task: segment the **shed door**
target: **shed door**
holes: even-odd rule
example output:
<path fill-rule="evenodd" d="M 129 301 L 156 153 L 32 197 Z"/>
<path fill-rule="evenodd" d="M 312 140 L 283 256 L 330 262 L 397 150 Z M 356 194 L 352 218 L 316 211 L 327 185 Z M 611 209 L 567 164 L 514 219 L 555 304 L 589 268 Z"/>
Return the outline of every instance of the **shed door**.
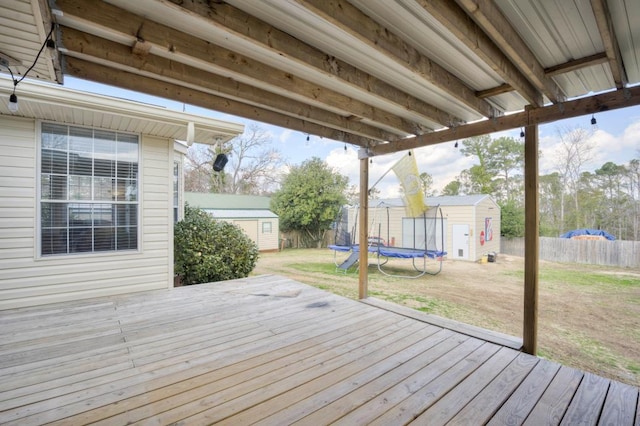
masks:
<path fill-rule="evenodd" d="M 452 225 L 452 253 L 448 254 L 454 259 L 465 259 L 465 260 L 469 258 L 469 225 Z"/>

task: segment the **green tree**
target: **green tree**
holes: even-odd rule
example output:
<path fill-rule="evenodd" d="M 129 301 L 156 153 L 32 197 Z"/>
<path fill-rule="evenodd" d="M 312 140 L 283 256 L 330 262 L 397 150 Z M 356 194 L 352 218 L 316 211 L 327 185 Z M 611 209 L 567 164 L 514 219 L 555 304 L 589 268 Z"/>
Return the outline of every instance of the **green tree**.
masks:
<path fill-rule="evenodd" d="M 461 183 L 463 192 L 469 194 L 490 194 L 499 202 L 504 202 L 522 197 L 518 194 L 522 193 L 521 178 L 524 162 L 524 143 L 509 137 L 501 137 L 493 141 L 489 135 L 468 138 L 462 142 L 463 146 L 460 152 L 469 157 L 476 157 L 479 162 L 461 173 L 458 179 Z"/>
<path fill-rule="evenodd" d="M 460 181 L 458 180 L 454 180 L 450 182 L 443 188 L 442 193 L 442 195 L 451 196 L 456 196 L 460 195 L 461 185 Z"/>
<path fill-rule="evenodd" d="M 345 194 L 347 190 L 348 178 L 333 171 L 320 159 L 315 157 L 297 166 L 291 167 L 289 174 L 283 179 L 280 190 L 275 193 L 271 201 L 271 208 L 279 216 L 281 229 L 285 231 L 299 231 L 306 247 L 314 246 L 320 247 L 324 234 L 331 226 L 338 214 L 340 209 L 347 201 Z"/>
<path fill-rule="evenodd" d="M 433 178 L 430 174 L 426 172 L 422 172 L 419 176 L 421 183 L 424 197 L 434 196 L 436 192 L 432 189 L 433 185 Z"/>
<path fill-rule="evenodd" d="M 525 228 L 524 223 L 524 208 L 520 205 L 513 201 L 508 201 L 504 203 L 500 203 L 501 213 L 501 222 L 500 227 L 502 236 L 510 238 L 519 237 L 523 237 Z"/>
<path fill-rule="evenodd" d="M 559 172 L 555 172 L 550 174 L 539 177 L 539 200 L 540 222 L 540 236 L 557 237 L 562 233 L 563 225 L 561 222 L 561 208 L 560 204 L 563 187 L 561 183 L 561 178 Z"/>

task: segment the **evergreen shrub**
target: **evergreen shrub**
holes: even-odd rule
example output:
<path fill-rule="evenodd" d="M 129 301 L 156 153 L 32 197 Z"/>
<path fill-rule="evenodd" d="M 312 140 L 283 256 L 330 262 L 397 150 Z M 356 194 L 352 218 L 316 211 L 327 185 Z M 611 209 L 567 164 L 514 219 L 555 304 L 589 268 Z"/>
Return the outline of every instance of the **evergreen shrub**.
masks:
<path fill-rule="evenodd" d="M 197 208 L 186 205 L 184 219 L 175 224 L 174 231 L 174 264 L 175 274 L 180 277 L 184 285 L 198 284 L 247 277 L 254 268 L 258 258 L 258 247 L 239 227 L 233 224 L 215 219 L 205 212 Z"/>

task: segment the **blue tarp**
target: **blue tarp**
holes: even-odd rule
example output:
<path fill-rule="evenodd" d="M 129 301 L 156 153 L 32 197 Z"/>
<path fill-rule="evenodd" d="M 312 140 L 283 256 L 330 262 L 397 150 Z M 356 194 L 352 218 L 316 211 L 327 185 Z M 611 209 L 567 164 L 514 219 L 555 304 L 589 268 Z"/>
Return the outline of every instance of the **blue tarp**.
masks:
<path fill-rule="evenodd" d="M 608 240 L 612 241 L 616 239 L 614 236 L 602 230 L 588 229 L 576 229 L 578 230 L 573 230 L 561 235 L 560 238 L 565 238 L 569 239 L 575 236 L 588 235 L 605 237 Z"/>

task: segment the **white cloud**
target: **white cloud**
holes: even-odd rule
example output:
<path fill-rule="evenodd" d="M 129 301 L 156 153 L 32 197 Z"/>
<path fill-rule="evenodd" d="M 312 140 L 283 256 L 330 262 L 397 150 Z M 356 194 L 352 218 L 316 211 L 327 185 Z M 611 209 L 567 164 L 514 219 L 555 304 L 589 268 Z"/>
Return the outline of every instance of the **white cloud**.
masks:
<path fill-rule="evenodd" d="M 291 137 L 293 133 L 293 131 L 288 129 L 283 129 L 279 135 L 278 139 L 280 143 L 285 144 L 289 142 Z"/>

